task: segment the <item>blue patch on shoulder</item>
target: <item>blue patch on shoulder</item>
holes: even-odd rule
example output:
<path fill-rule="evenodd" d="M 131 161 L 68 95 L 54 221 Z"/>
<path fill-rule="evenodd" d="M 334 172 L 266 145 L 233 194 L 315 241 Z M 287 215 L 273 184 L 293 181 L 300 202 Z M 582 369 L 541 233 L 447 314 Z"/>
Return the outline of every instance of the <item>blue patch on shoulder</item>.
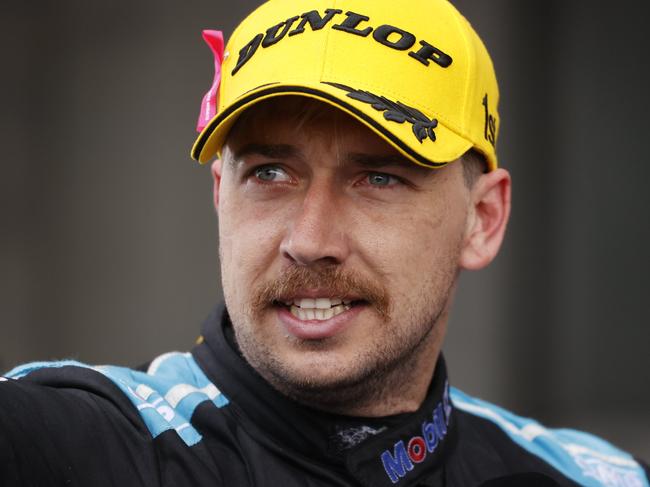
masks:
<path fill-rule="evenodd" d="M 229 401 L 205 375 L 196 363 L 190 353 L 171 352 L 163 355 L 152 361 L 146 373 L 118 366 L 93 366 L 70 360 L 54 362 L 37 362 L 18 366 L 4 376 L 17 380 L 36 370 L 47 368 L 58 368 L 68 366 L 75 366 L 95 370 L 113 381 L 131 401 L 138 410 L 145 424 L 154 438 L 167 430 L 175 430 L 188 446 L 198 443 L 202 437 L 190 422 L 192 415 L 199 404 L 206 401 L 210 401 L 220 408 L 226 406 Z"/>
<path fill-rule="evenodd" d="M 455 388 L 451 388 L 452 404 L 458 409 L 493 422 L 498 426 L 515 442 L 526 450 L 547 462 L 553 467 L 582 486 L 589 487 L 648 487 L 649 483 L 643 470 L 631 455 L 618 449 L 609 443 L 593 435 L 569 429 L 548 429 L 534 420 L 518 416 L 504 409 L 482 400 L 471 397 Z"/>

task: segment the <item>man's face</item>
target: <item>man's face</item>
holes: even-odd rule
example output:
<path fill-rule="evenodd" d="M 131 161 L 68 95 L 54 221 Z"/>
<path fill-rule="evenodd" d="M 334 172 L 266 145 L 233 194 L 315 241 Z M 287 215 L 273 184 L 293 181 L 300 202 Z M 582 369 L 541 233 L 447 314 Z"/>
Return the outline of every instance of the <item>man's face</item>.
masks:
<path fill-rule="evenodd" d="M 409 381 L 408 368 L 424 364 L 432 366 L 440 347 L 465 235 L 469 194 L 459 162 L 436 171 L 413 164 L 366 127 L 345 114 L 316 102 L 282 98 L 251 110 L 232 131 L 223 152 L 223 160 L 217 184 L 221 267 L 225 299 L 242 353 L 264 378 L 283 392 L 299 398 L 318 397 L 319 401 L 353 400 L 354 393 L 393 380 Z M 300 117 L 306 109 L 312 115 Z"/>

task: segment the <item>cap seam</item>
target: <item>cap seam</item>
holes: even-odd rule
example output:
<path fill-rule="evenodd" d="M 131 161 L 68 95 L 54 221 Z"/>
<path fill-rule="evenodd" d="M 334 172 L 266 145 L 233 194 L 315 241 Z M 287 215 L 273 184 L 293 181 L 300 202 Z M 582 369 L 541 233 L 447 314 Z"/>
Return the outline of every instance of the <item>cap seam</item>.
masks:
<path fill-rule="evenodd" d="M 267 5 L 268 1 L 267 1 L 260 5 L 243 18 L 237 25 L 232 32 L 224 46 L 224 52 L 229 54 L 229 58 L 224 60 L 222 64 L 223 69 L 228 63 L 228 61 L 233 62 L 238 53 L 230 52 L 233 47 L 238 44 L 237 40 L 241 36 L 241 32 L 247 24 L 247 20 Z M 223 89 L 223 77 L 219 92 L 222 91 L 219 102 L 220 105 L 225 102 L 226 97 L 224 96 Z M 226 106 L 218 106 L 219 112 Z"/>
<path fill-rule="evenodd" d="M 470 23 L 460 15 L 451 16 L 455 19 L 456 25 L 464 41 L 466 54 L 468 61 L 466 75 L 465 77 L 466 81 L 464 92 L 464 104 L 462 114 L 462 119 L 469 128 L 472 124 L 467 122 L 467 118 L 470 100 L 470 90 L 472 85 L 471 80 L 471 75 L 472 69 L 475 63 L 475 51 L 471 48 L 470 39 L 467 37 L 468 31 L 459 23 L 465 21 L 468 25 Z"/>
<path fill-rule="evenodd" d="M 330 48 L 330 38 L 332 29 L 327 29 L 324 48 L 323 51 L 323 58 L 320 73 L 318 78 L 321 82 L 326 71 L 326 67 L 329 72 L 329 66 L 330 62 L 327 53 Z M 338 0 L 334 0 L 332 9 L 336 9 L 338 5 Z"/>
<path fill-rule="evenodd" d="M 241 20 L 237 26 L 233 31 L 228 40 L 227 45 L 228 46 L 233 43 L 235 39 L 239 37 L 239 33 L 244 27 L 247 23 L 246 20 L 252 16 L 257 14 L 257 12 L 264 8 L 268 4 L 268 0 L 262 4 L 252 11 Z"/>

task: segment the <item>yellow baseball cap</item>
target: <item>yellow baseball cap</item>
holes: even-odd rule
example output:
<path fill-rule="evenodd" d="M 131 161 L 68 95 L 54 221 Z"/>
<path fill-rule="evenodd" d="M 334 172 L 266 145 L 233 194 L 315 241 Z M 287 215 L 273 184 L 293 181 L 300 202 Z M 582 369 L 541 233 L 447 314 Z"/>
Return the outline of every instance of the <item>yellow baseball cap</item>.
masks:
<path fill-rule="evenodd" d="M 362 122 L 415 163 L 430 167 L 440 167 L 457 159 L 472 147 L 485 155 L 490 171 L 497 167 L 496 144 L 499 122 L 497 111 L 499 92 L 492 62 L 484 45 L 469 23 L 448 0 L 410 0 L 406 2 L 391 0 L 270 0 L 251 13 L 235 30 L 222 55 L 213 48 L 220 77 L 206 98 L 218 88 L 214 110 L 203 111 L 204 123 L 199 123 L 201 131 L 191 151 L 193 158 L 204 164 L 218 154 L 231 127 L 243 111 L 262 100 L 287 95 L 298 95 L 314 98 L 335 106 Z"/>

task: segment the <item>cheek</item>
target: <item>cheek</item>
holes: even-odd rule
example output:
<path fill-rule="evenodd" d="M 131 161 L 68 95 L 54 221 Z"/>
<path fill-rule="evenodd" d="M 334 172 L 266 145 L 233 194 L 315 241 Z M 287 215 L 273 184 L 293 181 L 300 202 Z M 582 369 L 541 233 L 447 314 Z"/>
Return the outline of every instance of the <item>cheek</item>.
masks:
<path fill-rule="evenodd" d="M 282 212 L 278 211 L 269 205 L 252 204 L 245 198 L 233 192 L 224 191 L 221 197 L 219 209 L 219 235 L 221 264 L 224 287 L 236 288 L 239 296 L 247 295 L 252 283 L 270 268 L 273 261 L 279 254 L 279 248 L 285 226 Z"/>
<path fill-rule="evenodd" d="M 372 208 L 368 211 L 364 211 L 359 213 L 350 227 L 357 229 L 359 238 L 365 241 L 362 246 L 375 255 L 382 256 L 383 260 L 400 261 L 415 253 L 420 254 L 444 235 L 444 221 L 441 212 L 429 212 L 423 210 L 424 205 L 409 204 L 389 207 Z"/>
<path fill-rule="evenodd" d="M 442 279 L 456 271 L 459 250 L 464 228 L 464 219 L 462 211 L 453 211 L 449 202 L 437 201 L 433 206 L 429 200 L 420 204 L 402 208 L 397 212 L 373 212 L 357 220 L 359 253 L 367 264 L 378 271 L 391 292 L 395 295 L 407 295 L 417 289 L 432 286 L 432 281 Z"/>

